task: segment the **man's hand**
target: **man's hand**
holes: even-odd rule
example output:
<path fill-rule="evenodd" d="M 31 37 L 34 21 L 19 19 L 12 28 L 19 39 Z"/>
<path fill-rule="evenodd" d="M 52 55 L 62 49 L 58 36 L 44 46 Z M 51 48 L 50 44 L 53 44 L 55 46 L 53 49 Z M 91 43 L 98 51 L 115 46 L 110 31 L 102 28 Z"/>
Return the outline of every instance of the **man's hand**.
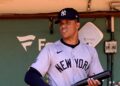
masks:
<path fill-rule="evenodd" d="M 90 78 L 86 81 L 88 82 L 88 86 L 97 86 L 101 85 L 101 82 L 97 80 L 92 79 L 94 78 Z"/>

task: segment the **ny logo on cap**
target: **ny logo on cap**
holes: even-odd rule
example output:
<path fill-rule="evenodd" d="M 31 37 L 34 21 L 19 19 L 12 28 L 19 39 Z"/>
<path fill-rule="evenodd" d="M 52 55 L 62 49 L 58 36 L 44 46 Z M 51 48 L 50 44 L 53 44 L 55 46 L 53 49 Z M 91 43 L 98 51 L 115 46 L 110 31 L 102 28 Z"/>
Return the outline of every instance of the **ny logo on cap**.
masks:
<path fill-rule="evenodd" d="M 65 16 L 66 14 L 66 10 L 62 10 L 61 12 L 61 16 Z"/>

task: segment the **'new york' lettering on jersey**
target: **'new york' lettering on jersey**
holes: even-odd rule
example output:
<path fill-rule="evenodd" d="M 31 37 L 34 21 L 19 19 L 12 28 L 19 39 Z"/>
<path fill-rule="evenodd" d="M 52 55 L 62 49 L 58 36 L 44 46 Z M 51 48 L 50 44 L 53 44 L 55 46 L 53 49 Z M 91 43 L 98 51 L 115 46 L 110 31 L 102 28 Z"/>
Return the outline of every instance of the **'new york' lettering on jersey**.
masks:
<path fill-rule="evenodd" d="M 71 60 L 72 59 L 66 59 L 59 62 L 59 63 L 54 66 L 60 71 L 58 72 L 61 72 L 67 69 L 67 68 L 71 68 L 72 63 Z M 84 59 L 74 59 L 75 62 L 74 62 L 76 66 L 76 68 L 81 68 L 85 70 L 86 71 L 87 70 L 89 66 L 88 67 L 88 62 L 83 60 Z"/>
<path fill-rule="evenodd" d="M 39 71 L 42 75 L 44 78 L 45 74 L 48 74 L 49 78 L 49 82 L 50 86 L 70 86 L 75 83 L 83 79 L 88 77 L 88 76 L 102 72 L 103 70 L 99 61 L 99 59 L 96 51 L 95 48 L 89 46 L 85 44 L 81 43 L 74 48 L 68 47 L 70 46 L 64 45 L 60 40 L 52 44 L 48 45 L 41 51 L 36 60 L 31 66 L 32 67 Z"/>

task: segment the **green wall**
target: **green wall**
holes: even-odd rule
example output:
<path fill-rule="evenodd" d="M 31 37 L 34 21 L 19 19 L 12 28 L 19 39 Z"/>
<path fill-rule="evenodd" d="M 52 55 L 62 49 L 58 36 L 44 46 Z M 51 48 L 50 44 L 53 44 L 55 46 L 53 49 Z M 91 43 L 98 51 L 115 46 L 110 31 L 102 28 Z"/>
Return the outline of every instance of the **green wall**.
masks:
<path fill-rule="evenodd" d="M 0 20 L 0 86 L 27 86 L 24 82 L 24 75 L 28 68 L 35 59 L 37 55 L 39 52 L 38 47 L 39 45 L 38 40 L 41 39 L 46 38 L 47 42 L 50 42 L 55 41 L 60 37 L 59 34 L 59 30 L 57 25 L 54 25 L 54 34 L 50 34 L 49 31 L 49 21 L 46 19 L 8 19 L 10 20 L 5 19 L 4 20 Z M 107 58 L 106 54 L 104 52 L 104 41 L 110 39 L 110 33 L 107 32 L 107 30 L 106 19 L 104 18 L 92 19 L 94 18 L 90 18 L 86 19 L 81 19 L 81 26 L 87 22 L 90 21 L 97 25 L 100 29 L 103 32 L 104 36 L 103 40 L 96 46 L 96 48 L 98 52 L 100 60 L 104 69 L 106 70 L 107 66 L 106 60 Z M 114 79 L 115 81 L 119 81 L 120 79 L 119 75 L 120 71 L 119 64 L 120 66 L 120 57 L 119 59 L 120 53 L 119 49 L 120 41 L 120 19 L 116 17 L 115 22 L 115 40 L 117 40 L 118 44 L 118 51 L 114 56 Z M 33 35 L 36 37 L 35 40 L 31 41 L 33 42 L 32 45 L 27 47 L 27 53 L 24 49 L 21 44 L 23 42 L 19 42 L 17 38 L 17 36 L 25 36 L 27 35 Z M 106 82 L 105 85 L 106 86 Z"/>

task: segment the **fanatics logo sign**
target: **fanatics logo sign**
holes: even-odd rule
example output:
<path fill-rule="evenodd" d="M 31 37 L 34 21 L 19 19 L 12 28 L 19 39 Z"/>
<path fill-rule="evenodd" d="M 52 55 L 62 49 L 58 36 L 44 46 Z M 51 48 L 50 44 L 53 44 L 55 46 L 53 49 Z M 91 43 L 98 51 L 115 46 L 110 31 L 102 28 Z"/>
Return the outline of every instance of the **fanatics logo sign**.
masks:
<path fill-rule="evenodd" d="M 32 45 L 33 41 L 34 41 L 35 37 L 34 35 L 29 35 L 25 36 L 17 36 L 17 38 L 19 41 L 19 43 L 20 41 L 22 46 L 25 50 L 26 51 L 27 51 L 27 47 Z"/>
<path fill-rule="evenodd" d="M 33 40 L 37 40 L 38 44 L 38 49 L 40 52 L 42 48 L 47 45 L 52 43 L 53 42 L 48 42 L 47 43 L 46 38 L 34 39 L 37 37 L 34 35 L 26 35 L 24 36 L 17 36 L 18 41 L 19 41 L 26 52 L 28 51 L 27 47 L 31 47 L 33 42 L 35 41 Z"/>

